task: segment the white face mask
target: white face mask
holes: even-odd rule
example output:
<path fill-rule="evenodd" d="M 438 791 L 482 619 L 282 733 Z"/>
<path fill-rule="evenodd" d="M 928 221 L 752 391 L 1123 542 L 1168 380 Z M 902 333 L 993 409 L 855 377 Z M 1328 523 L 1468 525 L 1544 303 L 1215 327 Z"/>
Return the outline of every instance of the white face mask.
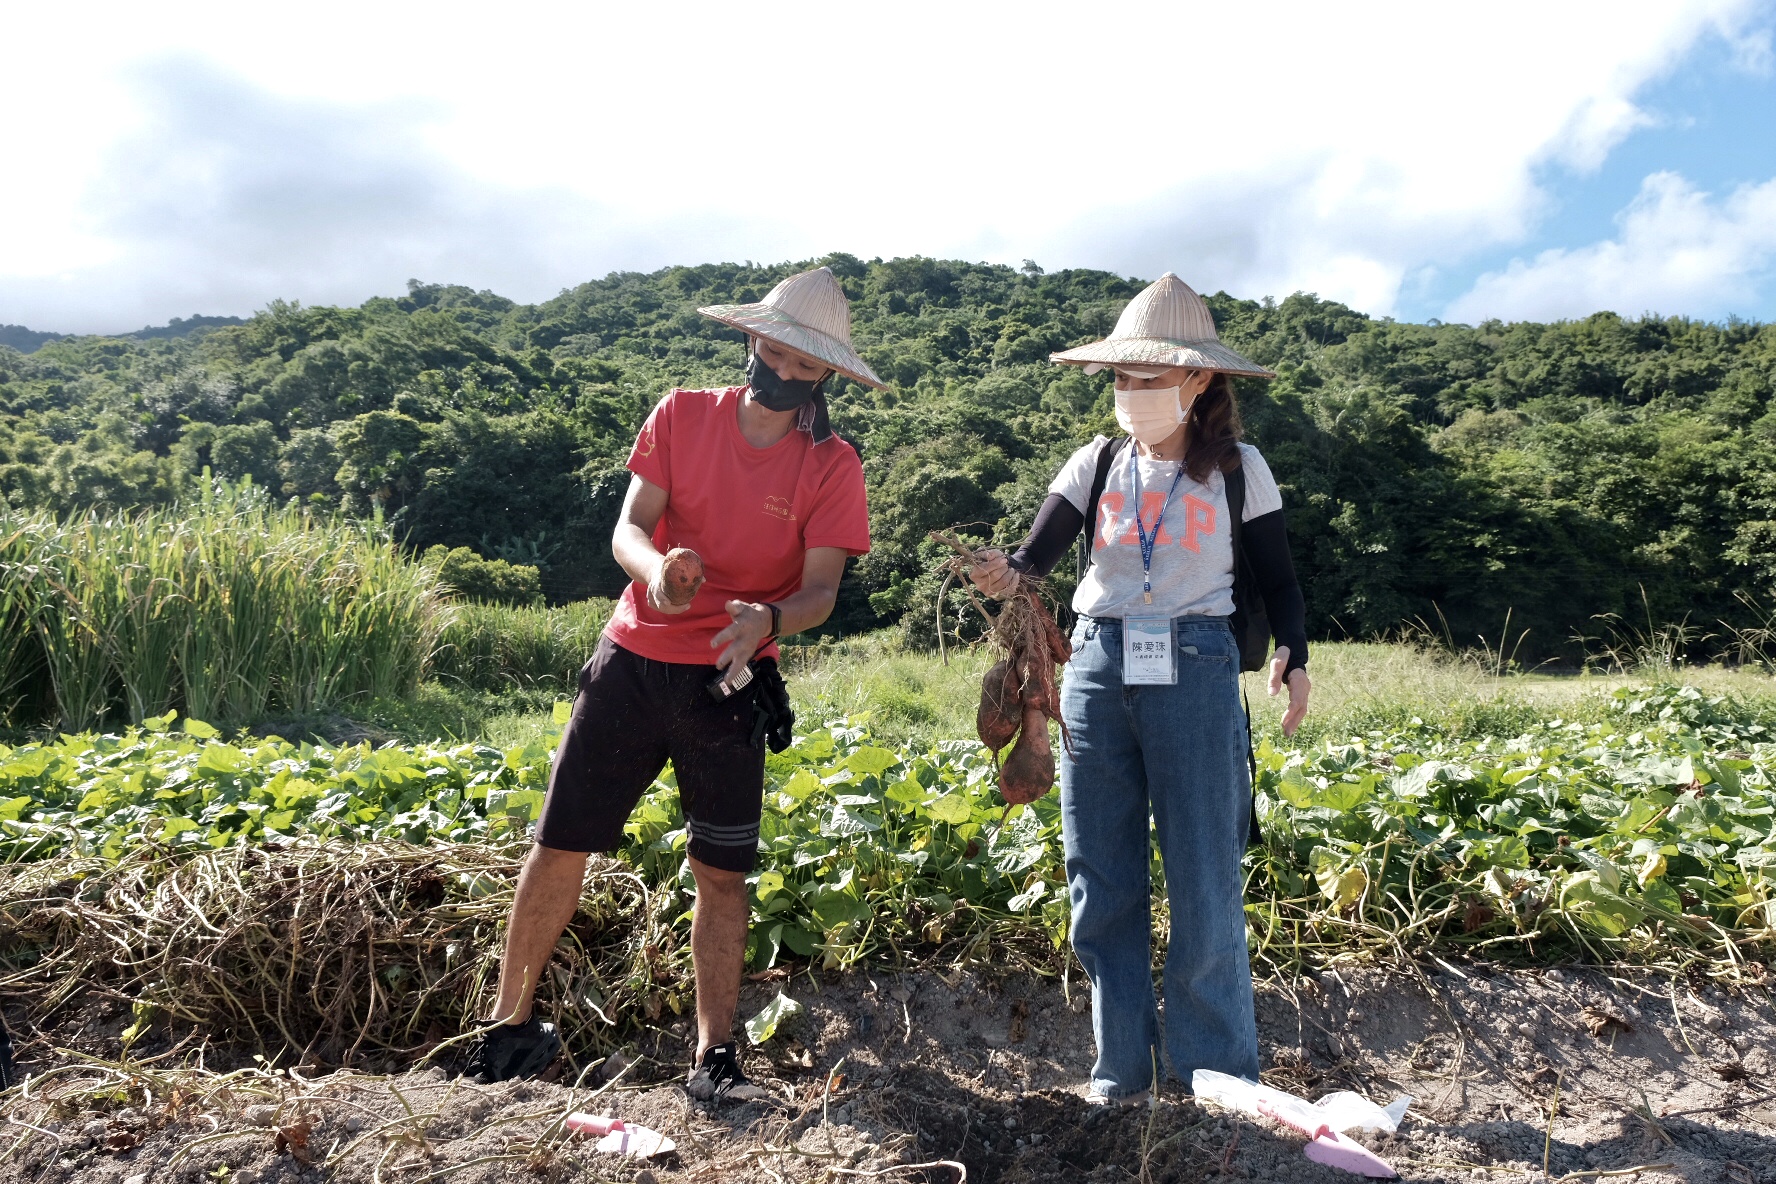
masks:
<path fill-rule="evenodd" d="M 1185 417 L 1180 401 L 1180 386 L 1159 389 L 1135 391 L 1115 390 L 1115 415 L 1120 428 L 1148 447 L 1154 447 L 1172 435 Z"/>

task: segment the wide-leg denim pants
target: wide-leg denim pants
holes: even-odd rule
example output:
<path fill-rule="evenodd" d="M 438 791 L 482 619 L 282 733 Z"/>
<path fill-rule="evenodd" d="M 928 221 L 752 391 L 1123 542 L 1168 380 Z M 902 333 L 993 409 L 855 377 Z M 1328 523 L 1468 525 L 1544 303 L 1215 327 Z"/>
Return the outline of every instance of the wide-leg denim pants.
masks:
<path fill-rule="evenodd" d="M 1073 634 L 1073 656 L 1066 669 L 1060 702 L 1074 748 L 1061 762 L 1061 811 L 1072 913 L 1071 942 L 1091 982 L 1094 1032 L 1098 1053 L 1090 1081 L 1094 1092 L 1120 1098 L 1150 1087 L 1155 1064 L 1165 1067 L 1152 974 L 1151 842 L 1157 836 L 1169 899 L 1170 935 L 1164 971 L 1164 1049 L 1174 1076 L 1186 1082 L 1201 1067 L 1257 1080 L 1259 1064 L 1243 904 L 1242 857 L 1249 826 L 1250 796 L 1246 723 L 1239 701 L 1237 646 L 1225 618 L 1189 616 L 1173 620 L 1177 684 L 1124 686 L 1122 678 L 1122 622 L 1082 617 Z"/>

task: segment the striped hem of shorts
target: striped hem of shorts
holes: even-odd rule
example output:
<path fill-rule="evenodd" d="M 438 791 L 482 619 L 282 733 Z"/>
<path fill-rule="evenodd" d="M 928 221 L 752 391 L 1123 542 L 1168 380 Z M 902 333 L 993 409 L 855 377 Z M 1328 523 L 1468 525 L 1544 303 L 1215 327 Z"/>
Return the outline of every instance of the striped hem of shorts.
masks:
<path fill-rule="evenodd" d="M 757 824 L 734 826 L 718 826 L 687 819 L 687 827 L 690 837 L 718 846 L 734 847 L 757 843 L 761 830 Z"/>

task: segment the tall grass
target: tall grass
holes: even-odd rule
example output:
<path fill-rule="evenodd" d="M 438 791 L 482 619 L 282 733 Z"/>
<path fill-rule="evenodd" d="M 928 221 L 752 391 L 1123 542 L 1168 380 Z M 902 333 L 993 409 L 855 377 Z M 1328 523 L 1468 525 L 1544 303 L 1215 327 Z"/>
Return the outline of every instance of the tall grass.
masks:
<path fill-rule="evenodd" d="M 413 693 L 452 611 L 434 570 L 403 558 L 391 540 L 375 528 L 291 507 L 273 508 L 261 490 L 223 486 L 193 504 L 126 515 L 91 514 L 65 521 L 19 511 L 0 512 L 0 718 L 24 726 L 51 718 L 65 730 L 85 730 L 121 714 L 133 723 L 174 709 L 210 721 L 246 721 L 276 709 L 305 713 L 364 699 Z M 22 690 L 39 670 L 48 687 L 35 706 Z"/>
<path fill-rule="evenodd" d="M 439 679 L 486 691 L 549 689 L 571 693 L 577 684 L 577 671 L 592 655 L 614 606 L 610 600 L 592 599 L 555 607 L 516 607 L 473 603 L 461 605 L 442 637 L 432 670 Z"/>

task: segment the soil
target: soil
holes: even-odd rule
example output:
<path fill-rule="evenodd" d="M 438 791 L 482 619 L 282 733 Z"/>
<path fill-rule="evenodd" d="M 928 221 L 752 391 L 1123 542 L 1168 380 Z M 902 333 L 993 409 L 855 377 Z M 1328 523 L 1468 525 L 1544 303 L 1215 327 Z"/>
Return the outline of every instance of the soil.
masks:
<path fill-rule="evenodd" d="M 173 1056 L 124 1072 L 81 1060 L 82 1053 L 115 1062 L 127 1008 L 89 1010 L 22 1044 L 23 1068 L 42 1077 L 0 1103 L 0 1184 L 72 1181 L 118 1184 L 481 1181 L 533 1178 L 638 1182 L 953 1181 L 1347 1181 L 1357 1178 L 1304 1159 L 1302 1137 L 1272 1123 L 1198 1104 L 1175 1082 L 1150 1106 L 1114 1113 L 1086 1106 L 1082 1088 L 1093 1059 L 1089 999 L 1080 985 L 1012 974 L 930 972 L 774 979 L 746 985 L 741 1014 L 750 1016 L 783 989 L 806 1009 L 744 1063 L 771 1098 L 709 1109 L 692 1104 L 677 1084 L 688 1052 L 688 1022 L 651 1030 L 629 1055 L 599 1066 L 557 1065 L 550 1080 L 477 1087 L 432 1068 L 385 1077 L 346 1071 L 312 1077 L 254 1066 L 225 1077 L 172 1068 Z M 1430 964 L 1421 969 L 1349 968 L 1259 987 L 1258 1010 L 1266 1083 L 1313 1098 L 1342 1087 L 1384 1103 L 1404 1092 L 1415 1099 L 1398 1135 L 1359 1137 L 1410 1181 L 1537 1180 L 1547 1178 L 1776 1184 L 1776 1010 L 1768 996 L 1636 974 Z M 603 1154 L 558 1132 L 561 1116 L 578 1108 L 653 1126 L 677 1142 L 675 1154 L 647 1163 Z"/>

